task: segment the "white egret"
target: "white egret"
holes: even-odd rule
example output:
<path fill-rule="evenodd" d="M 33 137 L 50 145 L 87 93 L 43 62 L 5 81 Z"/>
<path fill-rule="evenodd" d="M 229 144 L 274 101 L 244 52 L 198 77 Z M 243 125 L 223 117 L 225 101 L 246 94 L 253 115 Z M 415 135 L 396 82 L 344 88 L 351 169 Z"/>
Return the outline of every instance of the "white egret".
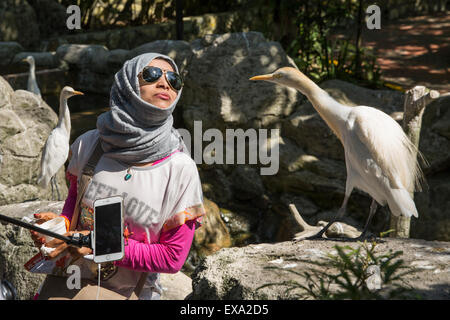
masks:
<path fill-rule="evenodd" d="M 34 93 L 35 94 L 42 98 L 40 90 L 37 83 L 35 72 L 35 61 L 33 56 L 30 55 L 21 61 L 26 62 L 28 62 L 30 66 L 27 86 L 27 90 Z"/>
<path fill-rule="evenodd" d="M 83 93 L 75 90 L 69 86 L 65 86 L 62 90 L 60 94 L 59 117 L 57 126 L 52 131 L 48 137 L 42 152 L 41 163 L 41 171 L 37 181 L 41 187 L 46 187 L 51 180 L 52 186 L 52 198 L 53 196 L 53 184 L 55 185 L 58 195 L 58 201 L 60 197 L 55 178 L 56 173 L 66 161 L 69 153 L 69 144 L 71 125 L 70 114 L 67 101 L 69 98 L 75 95 L 83 95 Z"/>
<path fill-rule="evenodd" d="M 417 160 L 418 151 L 408 138 L 399 124 L 388 115 L 377 109 L 366 106 L 359 106 L 353 107 L 344 105 L 336 101 L 322 89 L 297 69 L 290 67 L 283 67 L 271 74 L 261 75 L 250 78 L 250 80 L 263 80 L 280 84 L 297 89 L 309 99 L 315 109 L 340 140 L 344 148 L 347 173 L 345 195 L 342 205 L 337 214 L 327 225 L 316 234 L 308 239 L 320 238 L 323 234 L 333 223 L 344 215 L 352 189 L 357 188 L 369 194 L 372 198 L 369 215 L 362 233 L 357 239 L 364 238 L 371 220 L 377 209 L 377 204 L 383 206 L 388 204 L 391 212 L 394 216 L 418 217 L 418 213 L 412 197 L 415 188 L 419 188 L 423 175 Z"/>

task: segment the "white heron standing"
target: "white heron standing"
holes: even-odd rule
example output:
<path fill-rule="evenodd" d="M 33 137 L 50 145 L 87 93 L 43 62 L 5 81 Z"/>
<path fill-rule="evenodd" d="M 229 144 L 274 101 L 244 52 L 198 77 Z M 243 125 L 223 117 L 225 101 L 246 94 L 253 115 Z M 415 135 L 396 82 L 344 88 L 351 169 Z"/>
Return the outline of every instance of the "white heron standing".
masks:
<path fill-rule="evenodd" d="M 27 90 L 37 95 L 41 98 L 42 98 L 40 90 L 37 83 L 35 72 L 35 61 L 33 56 L 30 55 L 21 61 L 28 62 L 30 67 L 29 69 L 29 73 L 27 86 Z"/>
<path fill-rule="evenodd" d="M 41 163 L 41 171 L 37 181 L 41 187 L 46 187 L 51 180 L 52 186 L 52 198 L 53 196 L 53 186 L 54 184 L 58 194 L 58 201 L 60 198 L 59 191 L 55 180 L 55 176 L 59 169 L 63 166 L 67 159 L 69 152 L 69 145 L 71 125 L 70 114 L 67 101 L 69 98 L 75 95 L 83 95 L 83 93 L 75 90 L 69 86 L 65 86 L 62 90 L 60 94 L 59 117 L 57 126 L 52 131 L 48 137 L 42 152 Z"/>
<path fill-rule="evenodd" d="M 377 204 L 384 206 L 388 203 L 391 213 L 396 216 L 418 217 L 418 213 L 412 197 L 415 188 L 420 189 L 420 183 L 424 177 L 417 160 L 418 151 L 405 134 L 400 125 L 388 115 L 377 109 L 366 106 L 359 106 L 353 107 L 344 105 L 336 101 L 322 89 L 297 69 L 290 67 L 283 67 L 270 74 L 255 76 L 249 80 L 264 80 L 280 84 L 297 89 L 307 97 L 315 109 L 339 139 L 344 147 L 347 175 L 345 195 L 342 205 L 337 214 L 327 225 L 316 234 L 308 239 L 320 238 L 323 234 L 333 223 L 344 215 L 349 197 L 355 187 L 369 194 L 372 198 L 369 215 L 362 233 L 357 239 L 364 239 L 371 220 L 377 209 Z"/>

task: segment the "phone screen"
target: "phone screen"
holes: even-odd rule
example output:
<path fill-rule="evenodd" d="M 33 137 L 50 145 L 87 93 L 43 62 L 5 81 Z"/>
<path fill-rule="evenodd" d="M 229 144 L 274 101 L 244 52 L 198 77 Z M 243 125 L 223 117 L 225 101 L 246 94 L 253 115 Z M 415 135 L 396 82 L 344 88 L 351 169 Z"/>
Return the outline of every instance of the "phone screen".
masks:
<path fill-rule="evenodd" d="M 122 239 L 121 226 L 122 222 L 121 215 L 121 203 L 114 203 L 106 205 L 97 206 L 95 210 L 95 256 L 107 255 L 113 253 L 121 252 L 121 243 Z"/>

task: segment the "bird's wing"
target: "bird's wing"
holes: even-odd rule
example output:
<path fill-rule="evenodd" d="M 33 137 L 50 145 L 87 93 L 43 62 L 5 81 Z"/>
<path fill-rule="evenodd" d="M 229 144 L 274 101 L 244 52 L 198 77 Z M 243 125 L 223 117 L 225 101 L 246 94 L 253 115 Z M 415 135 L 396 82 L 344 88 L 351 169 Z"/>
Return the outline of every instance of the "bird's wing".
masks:
<path fill-rule="evenodd" d="M 366 146 L 372 159 L 366 159 L 366 165 L 369 166 L 374 161 L 379 167 L 383 175 L 388 178 L 391 187 L 395 189 L 404 188 L 410 192 L 414 192 L 414 187 L 416 180 L 420 174 L 420 169 L 417 163 L 416 149 L 405 134 L 399 124 L 385 113 L 373 108 L 360 106 L 362 107 L 355 107 L 351 112 L 348 119 L 347 124 L 351 137 L 357 139 Z"/>
<path fill-rule="evenodd" d="M 69 151 L 69 144 L 67 136 L 59 130 L 56 127 L 51 133 L 48 138 L 45 145 L 42 153 L 41 162 L 41 173 L 38 181 L 43 179 L 48 182 L 52 176 L 54 176 L 67 159 Z"/>

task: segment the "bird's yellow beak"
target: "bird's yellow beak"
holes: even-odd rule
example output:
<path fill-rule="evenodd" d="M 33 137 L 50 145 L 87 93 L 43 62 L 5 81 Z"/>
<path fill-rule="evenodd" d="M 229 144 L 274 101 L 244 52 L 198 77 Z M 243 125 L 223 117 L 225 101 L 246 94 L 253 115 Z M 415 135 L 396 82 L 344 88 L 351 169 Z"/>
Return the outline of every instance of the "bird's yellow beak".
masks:
<path fill-rule="evenodd" d="M 20 61 L 22 62 L 27 62 L 27 58 L 26 60 L 25 58 Z"/>
<path fill-rule="evenodd" d="M 78 95 L 84 95 L 84 93 L 79 91 L 73 91 L 73 94 Z"/>
<path fill-rule="evenodd" d="M 263 75 L 258 75 L 250 78 L 249 80 L 271 80 L 273 79 L 273 75 L 271 74 L 267 74 Z"/>

